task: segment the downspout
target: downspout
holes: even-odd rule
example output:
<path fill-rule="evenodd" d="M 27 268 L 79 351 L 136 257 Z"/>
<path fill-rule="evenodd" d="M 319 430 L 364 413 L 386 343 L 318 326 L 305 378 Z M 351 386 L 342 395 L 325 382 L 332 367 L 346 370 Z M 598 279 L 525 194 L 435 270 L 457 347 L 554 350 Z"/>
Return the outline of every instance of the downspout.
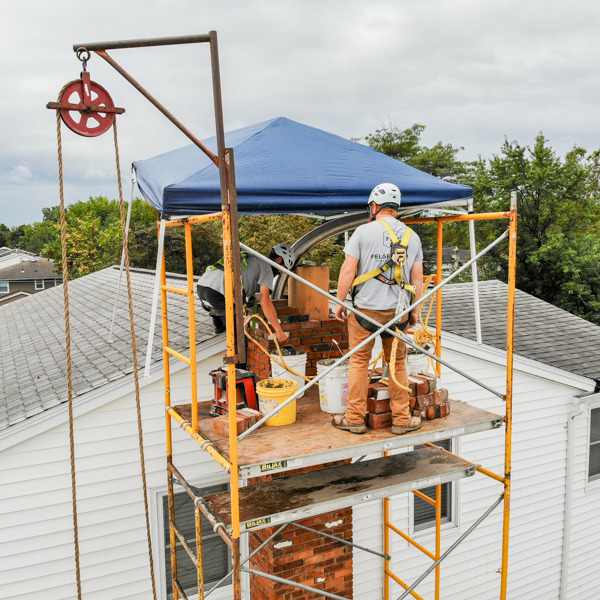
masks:
<path fill-rule="evenodd" d="M 567 600 L 567 595 L 569 580 L 569 566 L 571 535 L 571 519 L 573 499 L 572 497 L 573 483 L 573 475 L 575 432 L 575 426 L 574 422 L 575 418 L 581 415 L 590 401 L 595 401 L 600 399 L 600 382 L 596 380 L 596 389 L 592 392 L 575 397 L 575 409 L 568 414 L 567 419 L 567 458 L 566 473 L 564 518 L 563 535 L 563 546 L 561 566 L 561 578 L 560 585 L 559 600 Z"/>

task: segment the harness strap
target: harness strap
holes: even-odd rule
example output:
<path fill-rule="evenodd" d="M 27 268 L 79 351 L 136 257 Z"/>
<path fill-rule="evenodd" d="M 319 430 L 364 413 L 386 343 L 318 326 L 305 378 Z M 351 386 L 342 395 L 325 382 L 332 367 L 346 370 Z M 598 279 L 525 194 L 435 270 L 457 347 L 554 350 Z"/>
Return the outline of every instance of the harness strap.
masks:
<path fill-rule="evenodd" d="M 379 328 L 359 315 L 355 313 L 355 317 L 359 325 L 371 333 L 375 333 Z M 409 325 L 410 319 L 410 315 L 405 321 L 395 326 L 395 330 L 401 332 L 405 331 Z M 380 336 L 383 340 L 394 336 L 390 333 L 385 331 L 380 334 Z"/>

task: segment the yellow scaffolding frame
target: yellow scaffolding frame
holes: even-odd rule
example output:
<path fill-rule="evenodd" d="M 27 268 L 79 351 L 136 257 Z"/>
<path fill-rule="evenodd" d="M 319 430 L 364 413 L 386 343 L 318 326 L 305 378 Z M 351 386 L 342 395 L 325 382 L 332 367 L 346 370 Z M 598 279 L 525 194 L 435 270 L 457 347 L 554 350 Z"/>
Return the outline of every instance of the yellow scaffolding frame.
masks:
<path fill-rule="evenodd" d="M 192 241 L 191 225 L 221 220 L 223 225 L 223 242 L 226 308 L 227 368 L 229 389 L 236 389 L 235 363 L 244 361 L 241 287 L 233 284 L 241 278 L 234 160 L 232 149 L 225 148 L 220 82 L 217 35 L 213 30 L 207 34 L 187 36 L 73 45 L 74 51 L 84 48 L 103 58 L 210 158 L 219 169 L 220 175 L 222 211 L 163 222 L 164 227 L 185 226 L 186 276 L 187 289 L 183 290 L 167 285 L 164 250 L 160 259 L 160 286 L 165 392 L 165 415 L 168 485 L 168 502 L 173 600 L 185 599 L 186 595 L 178 580 L 176 547 L 178 539 L 196 567 L 199 600 L 204 600 L 201 513 L 205 516 L 232 551 L 234 600 L 242 600 L 241 580 L 238 442 L 236 422 L 237 408 L 233 402 L 229 412 L 229 459 L 222 454 L 212 441 L 204 437 L 198 430 L 197 368 Z M 106 51 L 112 49 L 146 47 L 206 42 L 210 45 L 218 155 L 214 154 L 113 59 Z M 476 467 L 479 472 L 503 484 L 503 493 L 495 504 L 456 542 L 441 555 L 441 485 L 436 486 L 436 501 L 415 490 L 415 494 L 436 507 L 436 552 L 429 551 L 391 524 L 389 518 L 389 498 L 384 499 L 384 553 L 389 557 L 390 531 L 399 535 L 434 561 L 432 568 L 436 571 L 435 600 L 440 600 L 440 561 L 503 500 L 504 506 L 500 600 L 506 600 L 510 513 L 512 434 L 512 412 L 517 209 L 516 192 L 512 194 L 510 212 L 476 214 L 418 219 L 405 219 L 406 223 L 437 223 L 436 324 L 435 356 L 441 360 L 443 222 L 509 218 L 509 257 L 507 342 L 505 459 L 504 476 L 498 475 L 482 467 Z M 232 535 L 228 534 L 223 525 L 194 492 L 173 463 L 172 422 L 179 424 L 229 474 L 230 480 Z M 188 296 L 189 358 L 169 346 L 168 292 Z M 183 418 L 171 405 L 170 357 L 183 361 L 190 368 L 191 422 Z M 191 549 L 175 522 L 174 499 L 174 481 L 179 482 L 195 501 L 196 553 Z M 391 579 L 406 590 L 399 600 L 409 594 L 420 600 L 413 588 L 427 575 L 428 571 L 410 586 L 390 571 L 389 558 L 384 558 L 385 598 L 389 598 Z M 341 597 L 249 569 L 244 570 L 333 598 Z M 436 372 L 440 376 L 442 363 L 437 361 Z M 257 548 L 256 554 L 277 532 Z M 159 226 L 159 235 L 164 235 L 164 229 Z M 236 351 L 236 334 L 238 338 L 238 355 Z M 320 290 L 334 301 L 339 301 Z"/>

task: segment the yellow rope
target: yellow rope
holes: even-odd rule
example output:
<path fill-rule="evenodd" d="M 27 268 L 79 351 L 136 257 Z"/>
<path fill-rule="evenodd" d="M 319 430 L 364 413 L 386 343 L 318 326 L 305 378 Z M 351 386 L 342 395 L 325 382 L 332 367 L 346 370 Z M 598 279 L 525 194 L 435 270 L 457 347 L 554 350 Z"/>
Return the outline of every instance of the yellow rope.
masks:
<path fill-rule="evenodd" d="M 58 157 L 59 171 L 61 252 L 65 327 L 66 349 L 67 384 L 69 430 L 70 456 L 72 499 L 75 559 L 77 594 L 78 600 L 82 599 L 80 564 L 80 557 L 77 510 L 74 435 L 73 404 L 72 373 L 71 344 L 68 287 L 68 275 L 66 233 L 66 222 L 64 196 L 61 124 L 60 110 L 56 110 L 57 124 Z"/>
<path fill-rule="evenodd" d="M 311 381 L 312 378 L 299 373 L 287 365 L 284 359 L 277 339 L 267 322 L 259 314 L 250 314 L 244 321 L 244 332 L 246 336 L 268 356 L 276 363 L 289 372 L 307 381 Z M 256 319 L 264 324 L 275 343 L 281 361 L 274 356 L 270 354 L 270 352 L 254 338 L 248 333 L 248 326 L 252 319 Z"/>
<path fill-rule="evenodd" d="M 154 600 L 157 598 L 155 581 L 148 500 L 143 440 L 143 435 L 138 368 L 137 349 L 135 331 L 133 301 L 130 273 L 125 210 L 122 189 L 121 173 L 118 144 L 116 116 L 113 123 L 115 153 L 118 185 L 123 247 L 124 258 L 127 286 L 131 341 L 136 408 L 137 413 L 138 441 L 143 489 L 143 496 L 145 513 L 147 540 L 151 580 Z"/>
<path fill-rule="evenodd" d="M 413 338 L 416 344 L 422 348 L 430 341 L 435 340 L 435 334 L 428 329 L 428 323 L 433 304 L 433 295 L 429 301 L 429 308 L 424 322 L 422 316 L 423 303 L 418 306 L 418 318 L 422 328 L 413 332 Z M 399 339 L 395 338 L 392 345 L 389 368 L 390 375 L 395 384 L 399 386 L 400 388 L 410 392 L 410 389 L 398 382 L 395 375 L 395 369 L 397 352 Z M 435 275 L 429 275 L 425 280 L 423 285 L 424 290 L 428 288 Z M 427 371 L 429 371 L 432 361 L 429 357 L 428 362 Z"/>

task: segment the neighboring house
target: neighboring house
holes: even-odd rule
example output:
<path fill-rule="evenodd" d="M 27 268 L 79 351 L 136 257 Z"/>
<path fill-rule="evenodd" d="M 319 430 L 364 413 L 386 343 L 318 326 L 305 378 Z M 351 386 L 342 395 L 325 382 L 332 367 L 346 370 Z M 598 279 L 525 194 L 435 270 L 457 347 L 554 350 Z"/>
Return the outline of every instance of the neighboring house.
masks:
<path fill-rule="evenodd" d="M 518 291 L 517 296 L 513 460 L 513 492 L 508 596 L 513 600 L 558 600 L 562 578 L 568 600 L 596 600 L 600 577 L 597 565 L 600 548 L 600 392 L 600 328 Z M 61 289 L 52 289 L 0 309 L 0 360 L 5 384 L 0 392 L 0 597 L 22 600 L 75 598 L 71 497 Z M 119 270 L 111 268 L 77 279 L 70 284 L 75 396 L 75 443 L 83 596 L 88 600 L 151 598 L 139 461 L 126 294 L 122 290 L 113 343 L 107 341 Z M 493 387 L 503 391 L 505 382 L 506 285 L 489 280 L 480 286 L 484 346 L 476 346 L 470 284 L 449 285 L 444 292 L 444 358 Z M 163 375 L 159 324 L 149 379 L 140 378 L 155 568 L 160 600 L 166 600 L 168 543 L 165 533 L 164 499 L 166 492 Z M 502 511 L 500 507 L 442 564 L 442 596 L 443 600 L 498 599 Z M 442 550 L 448 548 L 498 497 L 503 486 L 481 475 L 446 485 Z M 192 485 L 203 489 L 227 485 L 227 475 L 185 434 L 174 428 L 175 459 Z M 197 310 L 199 400 L 208 400 L 213 393 L 208 372 L 221 364 L 225 348 L 224 336 L 215 336 L 204 312 Z M 466 458 L 502 473 L 504 456 L 503 433 L 498 430 L 453 439 L 449 448 Z M 391 499 L 394 524 L 432 549 L 431 515 L 408 494 Z M 381 558 L 354 551 L 354 600 L 381 600 L 383 583 Z M 133 269 L 132 276 L 140 365 L 144 358 L 154 273 Z M 382 547 L 381 501 L 354 507 L 353 542 L 378 550 Z M 454 398 L 503 414 L 503 402 L 470 382 L 444 369 L 443 382 Z M 412 582 L 431 562 L 399 538 L 394 539 L 392 568 L 404 579 Z M 169 296 L 170 345 L 188 356 L 186 298 L 178 295 Z M 189 403 L 189 367 L 177 360 L 171 366 L 171 397 L 173 404 Z M 207 579 L 217 579 L 228 567 L 228 556 L 215 536 L 207 538 Z M 433 598 L 431 577 L 416 590 L 425 598 Z M 227 585 L 210 596 L 219 600 L 232 597 Z M 169 285 L 185 287 L 184 278 L 170 277 Z M 178 503 L 187 495 L 176 488 Z"/>
<path fill-rule="evenodd" d="M 61 277 L 55 272 L 53 261 L 22 250 L 3 247 L 0 250 L 0 305 L 6 304 L 33 294 L 48 288 L 54 287 L 62 282 Z"/>
<path fill-rule="evenodd" d="M 443 247 L 442 256 L 442 273 L 445 278 L 461 266 L 470 259 L 470 252 L 466 250 L 457 247 L 447 246 Z M 435 248 L 431 248 L 423 251 L 424 259 L 427 263 L 435 265 L 437 260 L 437 251 Z"/>

